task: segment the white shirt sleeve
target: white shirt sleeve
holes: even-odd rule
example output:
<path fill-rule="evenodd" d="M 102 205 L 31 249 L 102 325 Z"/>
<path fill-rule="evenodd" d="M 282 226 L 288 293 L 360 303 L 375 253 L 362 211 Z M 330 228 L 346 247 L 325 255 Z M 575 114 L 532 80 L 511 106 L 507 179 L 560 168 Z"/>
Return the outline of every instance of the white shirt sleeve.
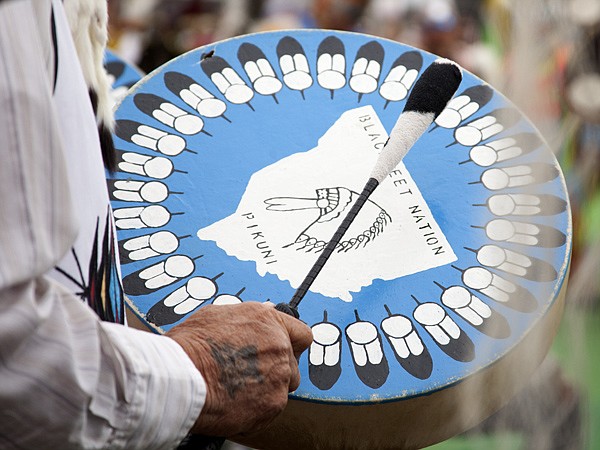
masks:
<path fill-rule="evenodd" d="M 206 387 L 200 374 L 178 344 L 169 338 L 101 322 L 91 310 L 71 292 L 45 275 L 69 249 L 76 235 L 77 227 L 71 205 L 62 144 L 51 96 L 52 76 L 46 68 L 47 46 L 51 44 L 50 25 L 46 31 L 36 11 L 39 0 L 0 1 L 0 134 L 2 138 L 0 172 L 0 448 L 121 449 L 166 449 L 175 447 L 197 419 L 205 400 Z"/>

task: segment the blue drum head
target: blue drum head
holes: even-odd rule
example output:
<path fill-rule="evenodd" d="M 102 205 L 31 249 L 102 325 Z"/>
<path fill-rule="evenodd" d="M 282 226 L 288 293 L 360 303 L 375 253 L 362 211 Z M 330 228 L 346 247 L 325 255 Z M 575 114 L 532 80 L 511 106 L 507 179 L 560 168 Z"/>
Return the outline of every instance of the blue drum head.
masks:
<path fill-rule="evenodd" d="M 355 200 L 420 74 L 437 58 L 432 54 L 395 42 L 359 34 L 316 30 L 275 32 L 238 37 L 194 50 L 160 67 L 136 85 L 118 107 L 115 142 L 119 152 L 118 169 L 109 180 L 119 240 L 124 286 L 131 308 L 148 327 L 162 333 L 206 305 L 255 301 L 287 302 Z M 442 391 L 489 367 L 512 351 L 555 304 L 566 278 L 571 249 L 571 221 L 564 181 L 554 156 L 530 122 L 508 100 L 483 81 L 466 72 L 455 97 L 399 165 L 375 191 L 299 307 L 300 316 L 313 330 L 315 342 L 299 361 L 302 383 L 291 399 L 331 405 L 356 405 L 402 401 Z"/>

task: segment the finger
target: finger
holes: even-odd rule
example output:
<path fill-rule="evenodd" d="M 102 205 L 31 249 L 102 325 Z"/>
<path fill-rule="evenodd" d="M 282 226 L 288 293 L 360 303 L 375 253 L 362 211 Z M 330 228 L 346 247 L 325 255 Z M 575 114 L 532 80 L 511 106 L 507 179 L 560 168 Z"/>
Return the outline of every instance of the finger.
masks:
<path fill-rule="evenodd" d="M 299 387 L 300 383 L 300 374 L 296 357 L 294 355 L 290 355 L 290 368 L 291 372 L 290 377 L 289 392 L 293 392 Z"/>
<path fill-rule="evenodd" d="M 298 357 L 309 347 L 313 340 L 312 331 L 305 323 L 288 315 L 277 312 L 279 319 L 287 329 L 294 354 Z"/>

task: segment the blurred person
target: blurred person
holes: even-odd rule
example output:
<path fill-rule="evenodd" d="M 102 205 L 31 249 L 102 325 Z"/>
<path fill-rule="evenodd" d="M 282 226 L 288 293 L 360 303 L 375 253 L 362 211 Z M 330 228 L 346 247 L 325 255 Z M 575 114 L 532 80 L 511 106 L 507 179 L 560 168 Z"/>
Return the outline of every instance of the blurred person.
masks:
<path fill-rule="evenodd" d="M 265 2 L 264 0 L 221 0 L 220 7 L 213 37 L 214 42 L 242 34 L 247 33 L 253 26 L 254 22 L 262 16 Z"/>
<path fill-rule="evenodd" d="M 451 0 L 429 0 L 421 10 L 421 22 L 422 32 L 421 45 L 423 49 L 437 55 L 451 59 L 455 59 L 455 54 L 460 37 L 458 25 L 458 20 L 455 3 Z"/>
<path fill-rule="evenodd" d="M 366 14 L 366 32 L 404 43 L 456 61 L 464 68 L 486 80 L 493 79 L 498 66 L 498 58 L 485 42 L 481 40 L 482 32 L 481 4 L 461 0 L 405 0 L 401 1 L 391 0 L 372 0 Z"/>
<path fill-rule="evenodd" d="M 163 64 L 182 54 L 195 48 L 209 44 L 215 41 L 229 38 L 247 32 L 252 26 L 255 20 L 262 12 L 262 0 L 255 1 L 245 0 L 213 0 L 209 1 L 193 0 L 173 0 L 157 4 L 151 18 L 149 27 L 150 31 L 141 54 L 140 67 L 148 73 Z"/>
<path fill-rule="evenodd" d="M 151 16 L 148 27 L 149 32 L 141 53 L 139 65 L 144 72 L 149 73 L 161 65 L 189 50 L 188 46 L 193 46 L 196 39 L 197 31 L 194 27 L 197 23 L 194 19 L 202 13 L 206 12 L 206 9 L 213 6 L 196 0 L 173 0 L 158 3 Z M 200 40 L 204 44 L 210 42 L 210 38 Z"/>
<path fill-rule="evenodd" d="M 436 55 L 448 58 L 457 62 L 468 71 L 493 84 L 498 80 L 498 72 L 500 65 L 499 57 L 488 44 L 481 39 L 482 30 L 481 11 L 463 0 L 458 2 L 454 0 L 429 0 L 422 3 L 419 14 L 420 20 L 421 34 L 419 46 Z"/>
<path fill-rule="evenodd" d="M 311 8 L 312 17 L 307 19 L 307 27 L 314 28 L 350 31 L 359 31 L 360 27 L 359 21 L 360 21 L 370 0 L 313 0 Z"/>
<path fill-rule="evenodd" d="M 414 18 L 420 5 L 422 5 L 422 0 L 406 0 L 402 1 L 394 0 L 372 0 L 366 13 L 367 19 L 366 31 L 372 34 L 401 42 L 408 45 L 419 46 L 420 32 L 418 25 L 418 21 Z"/>
<path fill-rule="evenodd" d="M 350 31 L 364 31 L 361 22 L 370 0 L 314 0 L 310 1 L 304 0 L 298 3 L 286 4 L 278 0 L 270 0 L 265 3 L 264 8 L 265 16 L 262 20 L 258 21 L 251 31 L 256 32 L 295 28 L 314 28 Z"/>
<path fill-rule="evenodd" d="M 111 2 L 111 33 L 116 41 L 113 46 L 116 52 L 124 59 L 134 64 L 139 64 L 145 46 L 151 33 L 150 26 L 152 22 L 152 18 L 158 4 L 158 0 L 119 0 L 115 2 Z"/>
<path fill-rule="evenodd" d="M 173 449 L 189 432 L 226 437 L 257 430 L 267 425 L 286 405 L 288 392 L 298 387 L 299 375 L 296 358 L 311 342 L 310 329 L 300 321 L 280 313 L 270 306 L 251 302 L 233 306 L 207 306 L 163 337 L 124 326 L 123 292 L 120 281 L 116 240 L 103 167 L 115 163 L 105 131 L 101 138 L 97 128 L 106 131 L 111 125 L 106 76 L 101 64 L 106 38 L 106 2 L 85 0 L 1 0 L 0 7 L 0 92 L 5 111 L 0 117 L 0 132 L 4 138 L 0 176 L 0 425 L 0 448 L 26 449 L 54 448 Z"/>

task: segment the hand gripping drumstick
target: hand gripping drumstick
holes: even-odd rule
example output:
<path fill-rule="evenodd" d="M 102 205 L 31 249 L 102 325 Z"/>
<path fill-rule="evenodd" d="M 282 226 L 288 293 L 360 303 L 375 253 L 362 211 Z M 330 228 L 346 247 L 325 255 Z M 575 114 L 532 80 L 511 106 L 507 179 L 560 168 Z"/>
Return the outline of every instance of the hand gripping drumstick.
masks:
<path fill-rule="evenodd" d="M 388 139 L 377 160 L 370 177 L 360 195 L 307 275 L 289 303 L 278 303 L 276 309 L 299 319 L 297 307 L 318 275 L 345 233 L 368 198 L 377 187 L 399 163 L 418 139 L 423 134 L 445 107 L 456 91 L 462 80 L 462 74 L 458 65 L 449 60 L 440 58 L 433 62 L 416 82 L 402 112 L 392 130 Z M 220 449 L 225 438 L 191 435 L 178 448 L 179 450 L 188 449 Z"/>
<path fill-rule="evenodd" d="M 402 112 L 392 130 L 389 137 L 376 162 L 370 177 L 357 200 L 334 234 L 297 290 L 289 303 L 280 303 L 275 306 L 277 310 L 293 316 L 299 318 L 297 307 L 301 301 L 350 226 L 363 205 L 377 187 L 391 172 L 400 162 L 417 140 L 423 134 L 445 107 L 456 91 L 462 80 L 462 74 L 458 65 L 449 60 L 440 58 L 433 62 L 416 82 Z"/>

